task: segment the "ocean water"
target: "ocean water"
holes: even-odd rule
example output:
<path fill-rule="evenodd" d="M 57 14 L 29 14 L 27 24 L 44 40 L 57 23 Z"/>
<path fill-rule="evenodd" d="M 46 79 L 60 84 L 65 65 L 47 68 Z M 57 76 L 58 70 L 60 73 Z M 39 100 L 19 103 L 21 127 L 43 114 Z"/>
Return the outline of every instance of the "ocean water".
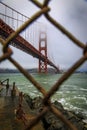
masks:
<path fill-rule="evenodd" d="M 63 106 L 67 109 L 72 110 L 78 113 L 81 112 L 87 121 L 87 74 L 85 73 L 76 73 L 74 74 L 66 81 L 60 86 L 60 88 L 51 98 L 52 101 L 56 100 L 62 103 Z M 28 94 L 33 97 L 38 96 L 42 96 L 42 94 L 30 83 L 31 82 L 27 80 L 22 74 L 18 73 L 6 73 L 8 74 L 4 73 L 6 74 L 0 74 L 0 79 L 1 81 L 7 79 L 5 78 L 9 78 L 10 82 L 10 84 L 14 84 L 12 83 L 15 82 L 17 87 L 18 87 L 20 91 L 24 91 L 23 92 Z M 40 74 L 36 73 L 38 74 L 32 74 L 33 77 L 43 86 L 46 91 L 49 91 L 50 89 L 62 75 L 63 74 Z"/>

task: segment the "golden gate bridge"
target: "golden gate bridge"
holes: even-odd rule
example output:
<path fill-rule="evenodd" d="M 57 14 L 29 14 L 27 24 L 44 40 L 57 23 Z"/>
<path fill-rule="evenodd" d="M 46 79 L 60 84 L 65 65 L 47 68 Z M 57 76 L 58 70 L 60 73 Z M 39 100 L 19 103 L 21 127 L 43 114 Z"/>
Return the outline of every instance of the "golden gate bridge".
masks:
<path fill-rule="evenodd" d="M 48 59 L 47 54 L 47 36 L 45 30 L 41 30 L 42 26 L 45 26 L 42 28 L 46 28 L 44 27 L 46 26 L 39 22 L 35 22 L 30 26 L 28 27 L 23 31 L 14 39 L 10 42 L 10 46 L 11 45 L 23 51 L 28 54 L 33 56 L 34 57 L 39 59 L 39 63 L 38 67 L 39 72 L 47 72 L 47 64 L 55 68 L 57 72 L 59 72 L 59 68 L 50 60 Z M 19 12 L 12 8 L 1 2 L 0 3 L 0 36 L 4 39 L 6 39 L 11 33 L 15 32 L 15 30 L 21 26 L 25 21 L 29 19 L 28 17 Z M 34 47 L 34 42 L 36 46 L 36 43 L 39 44 L 39 50 Z"/>

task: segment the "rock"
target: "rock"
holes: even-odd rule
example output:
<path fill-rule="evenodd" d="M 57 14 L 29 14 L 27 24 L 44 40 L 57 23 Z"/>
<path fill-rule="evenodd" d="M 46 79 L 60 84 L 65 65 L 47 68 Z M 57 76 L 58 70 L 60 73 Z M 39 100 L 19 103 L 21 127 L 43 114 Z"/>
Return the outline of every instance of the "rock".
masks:
<path fill-rule="evenodd" d="M 39 109 L 43 107 L 42 100 L 43 99 L 39 96 L 40 97 L 35 97 L 32 101 L 32 105 L 33 109 Z"/>
<path fill-rule="evenodd" d="M 87 124 L 84 125 L 84 130 L 87 130 Z"/>
<path fill-rule="evenodd" d="M 60 102 L 56 101 L 53 103 L 56 108 L 60 110 L 64 111 L 64 110 L 63 106 Z"/>
<path fill-rule="evenodd" d="M 61 103 L 60 103 L 57 101 L 56 101 L 52 104 L 59 110 L 60 110 L 65 117 L 67 119 L 79 129 L 77 130 L 87 130 L 87 124 L 82 121 L 83 117 L 82 118 L 79 113 L 79 116 L 73 112 L 71 111 L 65 110 Z M 44 127 L 45 130 L 71 130 L 59 119 L 50 111 L 46 113 L 41 120 L 42 120 Z M 33 99 L 31 99 L 29 95 L 29 97 L 26 96 L 26 99 L 29 105 L 32 110 L 36 111 L 36 113 L 40 113 L 43 109 L 43 105 L 44 106 L 42 102 L 42 100 L 43 102 L 42 97 L 38 96 L 40 97 L 36 97 Z"/>
<path fill-rule="evenodd" d="M 29 95 L 25 94 L 24 93 L 24 97 L 26 101 L 27 102 L 29 107 L 32 109 L 32 99 Z"/>

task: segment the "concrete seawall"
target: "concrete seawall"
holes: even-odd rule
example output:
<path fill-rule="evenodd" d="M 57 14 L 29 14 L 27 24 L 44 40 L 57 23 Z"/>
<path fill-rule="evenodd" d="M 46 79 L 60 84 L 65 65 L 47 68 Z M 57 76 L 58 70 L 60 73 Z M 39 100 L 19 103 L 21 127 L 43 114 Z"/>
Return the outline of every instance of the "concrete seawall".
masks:
<path fill-rule="evenodd" d="M 13 98 L 11 94 L 12 88 L 12 87 L 11 85 L 7 91 L 6 86 L 7 85 L 1 85 L 0 83 L 0 130 L 25 130 L 25 128 L 27 128 L 29 123 L 35 115 L 36 114 L 32 112 L 24 98 L 23 96 L 23 98 L 21 104 L 22 102 L 22 109 L 25 114 L 24 117 L 25 115 L 26 120 L 23 120 L 23 118 L 19 119 L 18 117 L 17 119 L 16 112 L 19 108 L 20 101 L 18 100 L 20 100 L 19 93 L 20 93 L 17 87 L 15 87 L 16 93 L 16 94 Z M 44 130 L 43 126 L 41 121 L 36 125 L 30 130 Z"/>

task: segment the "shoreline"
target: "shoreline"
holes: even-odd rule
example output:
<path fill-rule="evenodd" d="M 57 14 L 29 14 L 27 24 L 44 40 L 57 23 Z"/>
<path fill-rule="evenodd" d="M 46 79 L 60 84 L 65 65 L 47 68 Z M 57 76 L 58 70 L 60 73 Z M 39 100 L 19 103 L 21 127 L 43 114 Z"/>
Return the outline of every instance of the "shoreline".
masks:
<path fill-rule="evenodd" d="M 82 121 L 85 119 L 84 118 L 81 113 L 77 114 L 75 112 L 68 110 L 64 109 L 63 105 L 59 102 L 57 100 L 53 102 L 52 101 L 52 105 L 62 113 L 62 115 L 74 125 L 76 126 L 78 130 L 87 130 L 87 122 L 86 122 Z M 71 129 L 67 127 L 60 119 L 61 118 L 56 117 L 51 111 L 47 111 L 47 113 L 40 119 L 42 123 L 40 124 L 42 124 L 41 127 L 45 130 L 69 130 Z M 36 115 L 40 114 L 41 110 L 42 112 L 44 108 L 43 101 L 43 100 L 41 96 L 37 96 L 33 98 L 30 96 L 26 94 L 23 94 L 23 96 L 24 100 L 29 108 L 28 107 L 29 112 L 26 114 L 30 114 L 31 111 Z M 3 88 L 0 87 L 1 89 L 2 92 L 3 90 Z M 17 87 L 17 92 L 19 91 Z"/>
<path fill-rule="evenodd" d="M 87 130 L 87 123 L 84 119 L 84 118 L 81 113 L 77 114 L 75 112 L 64 109 L 63 105 L 59 102 L 58 101 L 54 101 L 52 104 L 60 111 L 61 111 L 61 112 L 67 120 L 69 120 L 74 125 L 79 129 L 77 130 Z M 67 130 L 70 128 L 67 128 L 65 124 L 52 113 L 53 112 L 48 111 L 44 117 L 42 118 L 44 119 L 41 119 L 44 126 L 45 130 L 61 130 L 59 129 L 63 130 Z M 24 94 L 26 95 L 24 97 L 29 106 L 31 110 L 38 114 L 40 112 L 43 110 L 42 97 L 38 96 L 39 97 L 32 98 L 28 95 Z"/>

